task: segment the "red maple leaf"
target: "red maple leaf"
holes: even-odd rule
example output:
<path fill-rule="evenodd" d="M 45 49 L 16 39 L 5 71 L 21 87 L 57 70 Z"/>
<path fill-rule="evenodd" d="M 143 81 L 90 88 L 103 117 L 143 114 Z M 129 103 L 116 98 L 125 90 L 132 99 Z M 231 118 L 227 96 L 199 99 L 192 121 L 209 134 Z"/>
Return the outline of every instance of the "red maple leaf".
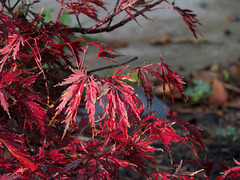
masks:
<path fill-rule="evenodd" d="M 86 101 L 86 111 L 87 109 L 89 119 L 91 123 L 91 126 L 94 126 L 94 122 L 95 118 L 94 119 L 95 111 L 95 105 L 94 105 L 99 95 L 99 89 L 98 84 L 99 78 L 95 75 L 88 75 L 87 73 L 80 70 L 72 70 L 73 74 L 71 75 L 60 84 L 58 85 L 64 85 L 71 84 L 63 93 L 62 95 L 61 102 L 57 108 L 57 112 L 56 112 L 55 116 L 61 112 L 66 106 L 67 105 L 65 112 L 67 115 L 65 120 L 66 124 L 64 135 L 72 122 L 73 124 L 76 120 L 77 110 L 83 97 L 84 90 L 86 90 L 85 103 Z"/>
<path fill-rule="evenodd" d="M 181 9 L 178 7 L 174 6 L 174 10 L 176 10 L 182 17 L 184 21 L 191 31 L 196 39 L 197 39 L 197 35 L 196 32 L 198 32 L 202 37 L 202 35 L 199 31 L 196 25 L 196 24 L 200 25 L 200 23 L 198 19 L 196 19 L 196 16 L 198 15 L 194 14 L 193 15 L 193 11 L 188 9 Z"/>
<path fill-rule="evenodd" d="M 105 112 L 103 118 L 107 115 L 109 116 L 108 121 L 109 124 L 111 128 L 115 128 L 116 122 L 119 120 L 120 125 L 123 129 L 124 133 L 126 133 L 126 128 L 130 126 L 129 121 L 129 115 L 133 114 L 132 115 L 133 119 L 140 119 L 140 115 L 142 112 L 142 108 L 141 108 L 143 105 L 137 96 L 137 94 L 133 91 L 133 87 L 129 85 L 123 81 L 121 81 L 125 79 L 130 81 L 134 81 L 136 80 L 130 77 L 131 76 L 123 75 L 117 75 L 127 67 L 124 67 L 119 70 L 115 71 L 113 75 L 112 76 L 108 76 L 105 82 L 104 81 L 103 95 L 107 95 L 105 100 L 107 104 L 105 108 Z"/>
<path fill-rule="evenodd" d="M 19 160 L 25 167 L 30 169 L 31 171 L 35 171 L 38 167 L 38 165 L 34 163 L 33 159 L 32 158 L 28 152 L 28 149 L 24 146 L 24 142 L 21 139 L 19 135 L 12 133 L 7 132 L 5 133 L 1 133 L 0 136 L 0 141 L 4 144 L 11 155 Z"/>
<path fill-rule="evenodd" d="M 165 91 L 165 84 L 167 84 L 172 96 L 172 101 L 174 102 L 173 96 L 173 92 L 171 86 L 172 85 L 176 87 L 181 94 L 183 98 L 185 97 L 183 87 L 184 82 L 182 80 L 177 73 L 169 69 L 168 65 L 164 63 L 162 58 L 160 58 L 161 63 L 158 63 L 159 67 L 157 68 L 157 72 L 160 76 L 160 80 L 162 81 L 164 93 Z"/>
<path fill-rule="evenodd" d="M 178 76 L 178 74 L 173 71 L 169 69 L 168 65 L 164 64 L 162 58 L 160 58 L 161 62 L 162 63 L 155 63 L 145 64 L 140 66 L 133 69 L 129 74 L 131 74 L 137 71 L 138 72 L 138 76 L 139 82 L 143 89 L 146 97 L 147 99 L 148 105 L 150 105 L 150 110 L 151 108 L 153 96 L 153 86 L 148 76 L 149 75 L 155 78 L 157 80 L 155 81 L 159 80 L 162 82 L 163 86 L 163 91 L 165 91 L 165 84 L 167 84 L 169 88 L 172 95 L 172 101 L 174 102 L 173 96 L 173 92 L 171 86 L 172 85 L 176 87 L 178 89 L 184 99 L 185 95 L 184 97 L 183 83 L 182 79 Z M 151 66 L 157 66 L 157 68 L 156 69 Z"/>
<path fill-rule="evenodd" d="M 8 88 L 9 84 L 14 81 L 18 81 L 19 80 L 19 76 L 21 73 L 20 71 L 16 71 L 12 72 L 10 69 L 9 71 L 5 71 L 1 74 L 0 79 L 0 102 L 3 108 L 7 113 L 9 117 L 10 118 L 11 118 L 8 107 L 9 107 L 8 103 L 7 102 L 8 98 L 11 97 L 11 92 L 7 92 L 11 90 L 9 89 Z"/>
<path fill-rule="evenodd" d="M 239 166 L 232 167 L 228 167 L 230 168 L 224 172 L 223 175 L 220 176 L 215 179 L 218 180 L 230 179 L 228 178 L 233 179 L 239 179 L 240 177 L 240 162 L 238 162 L 238 161 L 234 159 L 235 163 Z"/>

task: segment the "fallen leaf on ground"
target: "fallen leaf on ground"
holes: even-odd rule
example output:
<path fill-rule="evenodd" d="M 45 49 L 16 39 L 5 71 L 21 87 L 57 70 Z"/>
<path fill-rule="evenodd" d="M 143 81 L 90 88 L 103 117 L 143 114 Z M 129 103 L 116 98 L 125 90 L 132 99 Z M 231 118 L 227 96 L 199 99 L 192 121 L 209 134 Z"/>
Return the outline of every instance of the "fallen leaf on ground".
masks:
<path fill-rule="evenodd" d="M 121 48 L 123 48 L 128 46 L 128 43 L 120 41 L 113 41 L 105 43 L 108 45 L 106 46 L 112 49 Z"/>
<path fill-rule="evenodd" d="M 154 45 L 165 44 L 166 44 L 170 43 L 171 35 L 171 33 L 167 32 L 164 33 L 157 38 L 150 40 L 150 43 Z"/>
<path fill-rule="evenodd" d="M 150 40 L 150 44 L 155 45 L 162 45 L 172 43 L 176 43 L 174 44 L 181 43 L 189 43 L 196 44 L 206 42 L 206 40 L 202 39 L 196 39 L 198 40 L 191 38 L 182 36 L 178 37 L 172 37 L 171 33 L 167 32 L 164 33 L 157 38 Z"/>
<path fill-rule="evenodd" d="M 212 94 L 209 99 L 209 103 L 213 105 L 219 106 L 223 106 L 227 101 L 228 97 L 228 95 L 224 87 L 224 84 L 216 78 L 213 81 L 213 85 Z"/>

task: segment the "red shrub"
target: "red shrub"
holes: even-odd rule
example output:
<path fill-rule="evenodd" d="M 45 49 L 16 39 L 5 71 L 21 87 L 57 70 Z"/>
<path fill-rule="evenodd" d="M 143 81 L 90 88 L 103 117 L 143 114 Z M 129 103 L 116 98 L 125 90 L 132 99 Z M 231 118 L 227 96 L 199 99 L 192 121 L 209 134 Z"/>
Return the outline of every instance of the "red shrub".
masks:
<path fill-rule="evenodd" d="M 174 72 L 169 69 L 167 65 L 162 62 L 145 64 L 132 69 L 126 76 L 121 73 L 126 67 L 116 70 L 112 76 L 100 77 L 94 74 L 96 71 L 125 65 L 135 59 L 122 64 L 113 59 L 119 56 L 117 52 L 98 43 L 85 41 L 82 36 L 78 37 L 74 33 L 88 34 L 114 30 L 132 20 L 137 21 L 136 17 L 141 16 L 147 18 L 144 13 L 163 3 L 167 3 L 182 16 L 185 22 L 196 37 L 198 21 L 192 11 L 179 8 L 167 1 L 157 0 L 147 2 L 136 0 L 129 1 L 123 0 L 117 0 L 114 9 L 109 11 L 105 8 L 105 3 L 101 0 L 79 0 L 67 3 L 62 0 L 60 3 L 61 7 L 56 22 L 46 22 L 41 13 L 32 12 L 31 7 L 39 1 L 34 1 L 20 6 L 20 1 L 13 2 L 1 0 L 0 29 L 0 101 L 1 105 L 0 130 L 0 179 L 114 179 L 118 179 L 119 167 L 134 169 L 151 179 L 169 179 L 170 177 L 188 179 L 186 174 L 177 174 L 181 166 L 172 174 L 167 172 L 159 173 L 153 157 L 148 153 L 159 150 L 152 145 L 156 141 L 161 141 L 171 155 L 169 144 L 173 142 L 182 142 L 195 151 L 194 142 L 204 148 L 198 128 L 185 122 L 174 119 L 163 119 L 155 118 L 149 121 L 155 114 L 150 112 L 146 117 L 140 116 L 145 108 L 132 87 L 122 80 L 136 81 L 129 75 L 137 71 L 139 82 L 145 93 L 150 111 L 153 95 L 153 87 L 149 79 L 149 75 L 169 86 L 173 85 L 184 95 L 181 78 Z M 80 23 L 78 28 L 65 25 L 60 22 L 60 17 L 65 13 L 72 14 L 79 21 L 78 16 L 85 15 L 96 23 L 92 27 L 84 28 Z M 97 61 L 97 59 L 103 59 L 116 64 L 89 71 L 88 65 Z M 96 57 L 88 62 L 84 62 L 90 45 L 99 48 Z M 97 101 L 104 110 L 100 118 L 95 115 L 95 105 Z M 146 170 L 146 163 L 150 163 L 156 166 L 156 171 L 151 175 Z M 110 12 L 101 20 L 98 15 L 97 7 Z M 84 104 L 87 115 L 77 116 L 79 106 Z M 113 21 L 117 15 L 125 12 L 127 17 L 117 22 Z M 172 123 L 179 125 L 185 135 L 177 134 Z M 235 177 L 234 169 L 230 169 L 227 173 Z"/>

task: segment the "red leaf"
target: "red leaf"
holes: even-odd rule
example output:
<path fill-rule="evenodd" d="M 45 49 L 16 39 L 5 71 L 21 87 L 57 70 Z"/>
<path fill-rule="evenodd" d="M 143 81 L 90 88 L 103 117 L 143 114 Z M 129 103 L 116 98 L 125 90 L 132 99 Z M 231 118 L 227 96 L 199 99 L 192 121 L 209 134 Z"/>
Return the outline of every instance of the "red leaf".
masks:
<path fill-rule="evenodd" d="M 168 151 L 172 162 L 172 157 L 170 148 L 169 144 L 170 146 L 172 142 L 182 142 L 187 145 L 183 138 L 177 134 L 176 135 L 175 129 L 172 128 L 170 124 L 167 124 L 168 120 L 161 119 L 154 119 L 154 121 L 150 123 L 149 124 L 148 126 L 150 130 L 150 137 L 152 141 L 156 140 L 156 139 L 161 141 L 164 145 L 167 150 Z"/>
<path fill-rule="evenodd" d="M 4 71 L 1 75 L 1 84 L 13 81 L 19 81 L 19 75 L 23 73 L 22 72 L 17 70 L 13 72 L 10 70 L 6 71 Z"/>
<path fill-rule="evenodd" d="M 125 11 L 137 24 L 141 27 L 137 20 L 134 16 L 135 15 L 132 15 L 126 8 Z"/>
<path fill-rule="evenodd" d="M 16 28 L 14 24 L 14 20 L 13 22 L 11 17 L 10 19 L 10 17 L 5 15 L 2 13 L 0 15 L 0 19 L 1 23 L 0 26 L 2 26 L 5 30 L 6 32 L 7 30 L 6 34 L 12 34 L 18 30 L 14 29 Z"/>
<path fill-rule="evenodd" d="M 0 175 L 0 180 L 11 180 L 19 178 L 19 176 L 17 175 L 15 175 L 19 172 L 16 172 L 16 174 L 12 174 L 8 174 Z M 21 167 L 22 171 L 25 171 L 22 169 Z M 21 171 L 20 173 L 22 173 Z"/>
<path fill-rule="evenodd" d="M 197 36 L 196 32 L 198 32 L 202 37 L 202 35 L 199 31 L 196 25 L 196 24 L 200 25 L 200 24 L 199 20 L 195 18 L 198 15 L 191 13 L 193 12 L 192 10 L 184 9 L 180 9 L 180 8 L 175 6 L 174 9 L 175 10 L 181 15 L 184 21 L 191 31 L 196 39 L 198 39 Z"/>
<path fill-rule="evenodd" d="M 98 56 L 102 51 L 108 51 L 116 53 L 118 53 L 110 48 L 104 46 L 98 43 L 94 42 L 88 42 L 86 46 L 90 44 L 91 44 L 99 48 L 98 52 Z"/>
<path fill-rule="evenodd" d="M 180 78 L 178 74 L 173 71 L 169 69 L 168 65 L 162 62 L 164 61 L 160 57 L 161 63 L 157 64 L 160 66 L 157 68 L 157 72 L 161 77 L 162 82 L 164 90 L 165 92 L 165 85 L 167 82 L 170 91 L 172 95 L 172 101 L 174 102 L 173 96 L 173 92 L 171 88 L 171 84 L 176 87 L 181 94 L 183 98 L 185 97 L 183 87 L 183 82 L 181 78 Z"/>
<path fill-rule="evenodd" d="M 87 80 L 86 83 L 87 83 L 86 92 L 85 100 L 86 104 L 86 109 L 88 113 L 88 115 L 90 122 L 92 128 L 94 125 L 95 116 L 94 118 L 95 112 L 95 103 L 99 95 L 99 88 L 97 82 L 95 80 L 93 75 L 90 75 Z"/>
<path fill-rule="evenodd" d="M 121 56 L 118 54 L 114 54 L 109 52 L 103 51 L 101 51 L 98 55 L 98 57 L 107 58 L 115 58 Z"/>
<path fill-rule="evenodd" d="M 239 179 L 240 177 L 240 164 L 239 162 L 235 160 L 235 163 L 239 166 L 237 166 L 230 168 L 223 173 L 224 174 L 216 178 L 216 180 L 219 180 L 230 179 L 228 178 L 233 179 Z"/>
<path fill-rule="evenodd" d="M 8 108 L 7 98 L 10 96 L 5 97 L 7 96 L 5 95 L 4 97 L 4 94 L 9 94 L 6 92 L 4 93 L 4 91 L 0 89 L 0 101 L 3 108 L 7 113 L 9 117 L 10 118 L 11 118 Z"/>
<path fill-rule="evenodd" d="M 61 100 L 62 101 L 57 108 L 57 112 L 56 112 L 55 116 L 61 112 L 66 106 L 67 104 L 67 110 L 66 108 L 65 114 L 67 114 L 65 121 L 66 121 L 65 134 L 70 125 L 70 124 L 75 122 L 77 113 L 77 109 L 79 106 L 82 99 L 84 89 L 86 89 L 86 98 L 85 96 L 86 107 L 91 125 L 94 126 L 95 103 L 99 94 L 99 90 L 97 81 L 96 76 L 92 75 L 88 75 L 84 72 L 77 70 L 73 70 L 73 74 L 63 82 L 60 85 L 72 84 L 63 92 Z"/>
<path fill-rule="evenodd" d="M 24 78 L 21 78 L 22 81 L 18 81 L 16 85 L 15 89 L 12 93 L 16 100 L 21 116 L 18 118 L 23 120 L 21 121 L 24 121 L 24 126 L 27 125 L 32 129 L 34 124 L 35 125 L 40 128 L 41 133 L 45 134 L 45 125 L 44 120 L 48 119 L 45 109 L 40 105 L 43 104 L 42 99 L 39 95 L 30 88 L 29 87 L 33 82 L 34 84 L 36 77 L 37 79 L 38 74 Z"/>
<path fill-rule="evenodd" d="M 0 49 L 0 55 L 5 55 L 0 62 L 1 66 L 0 67 L 0 72 L 2 72 L 3 68 L 5 63 L 9 57 L 11 52 L 13 51 L 13 54 L 11 55 L 15 60 L 18 50 L 19 52 L 20 46 L 20 42 L 23 42 L 22 37 L 17 34 L 13 34 L 13 35 L 9 37 L 8 41 L 9 43 L 4 48 Z"/>
<path fill-rule="evenodd" d="M 39 73 L 34 75 L 33 75 L 26 78 L 21 82 L 20 83 L 24 85 L 26 87 L 32 85 L 36 80 L 39 75 Z"/>
<path fill-rule="evenodd" d="M 117 164 L 121 166 L 122 167 L 135 166 L 134 164 L 130 163 L 127 161 L 118 159 L 113 157 L 109 157 L 108 160 L 112 162 L 113 164 Z"/>
<path fill-rule="evenodd" d="M 8 91 L 7 87 L 9 86 L 10 82 L 17 81 L 19 80 L 19 75 L 22 73 L 19 71 L 11 72 L 10 69 L 9 71 L 5 71 L 1 74 L 0 79 L 0 102 L 3 108 L 7 113 L 9 117 L 10 118 L 11 118 L 8 108 L 9 105 L 8 105 L 7 101 L 10 96 L 11 96 L 9 92 Z"/>
<path fill-rule="evenodd" d="M 26 121 L 26 125 L 27 123 L 32 130 L 32 124 L 34 124 L 38 126 L 43 134 L 45 134 L 45 125 L 43 120 L 48 119 L 48 118 L 44 110 L 40 105 L 39 103 L 35 102 L 34 101 L 39 98 L 39 97 L 33 94 L 29 94 L 31 95 L 24 95 L 27 97 L 20 99 L 19 100 L 19 108 L 20 112 L 24 115 Z"/>
<path fill-rule="evenodd" d="M 151 109 L 151 107 L 153 95 L 153 88 L 152 84 L 149 79 L 147 75 L 148 74 L 152 76 L 157 80 L 161 80 L 163 85 L 163 89 L 165 92 L 165 84 L 168 84 L 169 89 L 172 95 L 172 101 L 174 102 L 172 89 L 171 88 L 171 84 L 176 87 L 183 97 L 184 97 L 184 92 L 182 87 L 183 83 L 180 77 L 174 72 L 170 70 L 166 64 L 161 61 L 164 61 L 160 57 L 161 63 L 144 64 L 139 67 L 134 68 L 130 73 L 131 74 L 135 72 L 136 71 L 138 71 L 138 78 L 143 89 L 144 89 L 145 95 L 150 106 Z M 157 71 L 155 71 L 155 68 L 148 68 L 152 66 L 158 66 Z"/>
<path fill-rule="evenodd" d="M 26 148 L 24 148 L 23 143 L 19 138 L 19 136 L 15 134 L 11 133 L 1 133 L 0 136 L 0 141 L 5 145 L 9 152 L 13 156 L 19 160 L 25 167 L 30 168 L 31 171 L 35 171 L 38 167 L 38 165 L 34 164 L 32 161 L 31 157 L 28 153 Z"/>
<path fill-rule="evenodd" d="M 67 12 L 70 14 L 75 14 L 77 11 L 77 14 L 81 14 L 82 13 L 94 20 L 97 21 L 98 21 L 98 12 L 94 6 L 94 5 L 101 8 L 106 10 L 106 8 L 104 6 L 104 2 L 100 0 L 83 0 L 79 1 L 79 0 L 78 1 L 67 3 L 66 2 L 66 7 L 70 8 L 69 9 Z"/>
<path fill-rule="evenodd" d="M 131 162 L 137 166 L 137 167 L 142 169 L 143 173 L 145 173 L 143 168 L 142 168 L 145 164 L 146 160 L 155 166 L 156 166 L 154 159 L 149 153 L 149 152 L 153 152 L 157 150 L 157 149 L 151 146 L 151 143 L 153 143 L 148 141 L 148 140 L 140 138 L 140 136 L 139 136 L 135 133 L 132 138 L 128 136 L 128 140 L 126 142 L 125 140 L 124 146 L 125 146 L 123 150 L 125 154 L 124 156 L 127 156 Z"/>
<path fill-rule="evenodd" d="M 122 75 L 116 75 L 119 73 L 124 69 L 127 67 L 125 67 L 121 69 L 116 71 L 112 76 L 108 78 L 104 84 L 103 95 L 106 95 L 107 106 L 105 108 L 105 113 L 103 117 L 104 118 L 107 114 L 109 117 L 109 123 L 111 124 L 110 127 L 115 128 L 112 125 L 116 125 L 115 121 L 119 120 L 120 125 L 123 129 L 124 133 L 126 133 L 126 128 L 130 126 L 129 121 L 129 115 L 131 115 L 136 119 L 140 119 L 141 108 L 139 107 L 143 106 L 141 102 L 134 91 L 133 92 L 133 87 L 129 85 L 122 81 L 122 79 L 134 80 L 131 77 Z"/>

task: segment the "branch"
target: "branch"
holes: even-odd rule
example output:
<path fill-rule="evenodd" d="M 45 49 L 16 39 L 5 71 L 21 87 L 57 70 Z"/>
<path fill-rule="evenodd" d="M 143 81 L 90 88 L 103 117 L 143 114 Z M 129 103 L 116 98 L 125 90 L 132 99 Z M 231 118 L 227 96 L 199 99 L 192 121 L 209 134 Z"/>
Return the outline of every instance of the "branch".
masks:
<path fill-rule="evenodd" d="M 120 64 L 107 66 L 95 69 L 89 71 L 86 73 L 90 74 L 97 71 L 101 71 L 107 69 L 109 69 L 121 66 L 128 64 L 138 59 L 136 56 L 135 58 L 134 58 L 130 60 Z"/>
<path fill-rule="evenodd" d="M 100 27 L 104 24 L 105 24 L 110 21 L 111 22 L 114 17 L 125 9 L 127 7 L 123 7 L 120 12 L 116 12 L 103 19 L 103 20 L 96 25 L 93 26 L 89 28 L 78 28 L 70 27 L 72 28 L 67 28 L 65 29 L 71 32 L 78 32 L 84 34 L 93 34 L 105 32 L 108 32 L 118 28 L 124 25 L 133 19 L 132 17 L 128 17 L 128 18 L 119 22 L 112 26 L 108 26 L 109 24 L 104 27 Z M 160 0 L 152 4 L 144 6 L 146 7 L 140 11 L 138 11 L 132 16 L 136 18 L 137 17 L 140 15 L 141 15 L 148 11 L 151 11 L 151 9 L 159 4 L 160 4 L 165 0 Z"/>
<path fill-rule="evenodd" d="M 115 7 L 113 11 L 113 14 L 115 14 L 117 9 L 117 7 L 119 3 L 120 0 L 117 0 Z M 113 18 L 111 19 L 110 20 L 107 26 L 109 27 L 111 25 Z"/>

